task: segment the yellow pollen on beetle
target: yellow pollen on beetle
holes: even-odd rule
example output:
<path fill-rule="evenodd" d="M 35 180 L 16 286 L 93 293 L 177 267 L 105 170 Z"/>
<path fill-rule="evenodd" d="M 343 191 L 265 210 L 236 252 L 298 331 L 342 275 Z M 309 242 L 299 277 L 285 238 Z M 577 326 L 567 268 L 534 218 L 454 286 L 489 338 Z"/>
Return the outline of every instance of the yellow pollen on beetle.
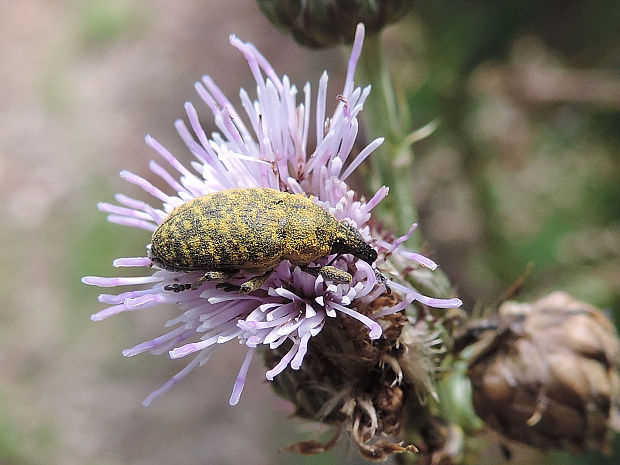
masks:
<path fill-rule="evenodd" d="M 336 240 L 341 240 L 340 232 L 342 225 L 331 214 L 304 195 L 287 193 L 267 188 L 240 188 L 221 191 L 193 199 L 175 208 L 153 234 L 152 243 L 157 255 L 152 258 L 164 268 L 179 271 L 233 271 L 238 270 L 267 271 L 276 267 L 284 258 L 296 265 L 304 265 L 330 254 Z"/>

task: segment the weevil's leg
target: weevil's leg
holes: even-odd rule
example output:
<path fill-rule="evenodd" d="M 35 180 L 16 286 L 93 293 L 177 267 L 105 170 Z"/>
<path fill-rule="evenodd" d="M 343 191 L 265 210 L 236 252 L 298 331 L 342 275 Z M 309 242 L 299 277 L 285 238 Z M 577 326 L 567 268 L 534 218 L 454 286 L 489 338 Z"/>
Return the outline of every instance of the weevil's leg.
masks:
<path fill-rule="evenodd" d="M 330 265 L 318 267 L 303 267 L 302 270 L 314 276 L 318 276 L 320 274 L 326 281 L 330 281 L 336 284 L 346 283 L 350 283 L 352 281 L 352 277 L 349 273 L 338 268 Z"/>
<path fill-rule="evenodd" d="M 235 271 L 208 271 L 202 276 L 197 279 L 192 283 L 175 283 L 164 286 L 164 290 L 171 291 L 176 293 L 191 289 L 194 290 L 198 289 L 205 281 L 222 280 L 229 279 L 238 271 L 234 270 Z"/>
<path fill-rule="evenodd" d="M 175 292 L 176 293 L 187 290 L 191 288 L 191 284 L 183 283 L 185 284 L 174 283 L 169 285 L 164 286 L 164 290 L 169 291 Z"/>
<path fill-rule="evenodd" d="M 313 276 L 318 277 L 319 273 L 319 271 L 321 267 L 301 266 L 300 269 L 305 272 Z"/>
<path fill-rule="evenodd" d="M 269 277 L 273 272 L 273 270 L 270 270 L 262 275 L 256 276 L 248 280 L 241 284 L 239 291 L 242 294 L 246 294 L 254 291 L 260 288 L 262 285 Z"/>
<path fill-rule="evenodd" d="M 225 282 L 221 283 L 219 283 L 215 286 L 217 289 L 221 289 L 225 292 L 239 291 L 240 290 L 240 286 Z"/>
<path fill-rule="evenodd" d="M 319 269 L 319 274 L 321 274 L 326 281 L 331 281 L 337 284 L 344 283 L 351 283 L 352 279 L 351 274 L 345 271 L 333 266 L 326 265 Z"/>
<path fill-rule="evenodd" d="M 198 289 L 204 282 L 209 281 L 221 281 L 229 279 L 235 275 L 237 271 L 236 270 L 232 271 L 208 271 L 202 276 L 195 280 L 191 285 L 191 289 L 194 290 Z"/>
<path fill-rule="evenodd" d="M 389 285 L 389 280 L 386 276 L 381 273 L 376 269 L 374 269 L 375 275 L 378 283 L 383 285 L 384 286 L 387 293 L 389 296 L 391 293 L 391 289 Z"/>

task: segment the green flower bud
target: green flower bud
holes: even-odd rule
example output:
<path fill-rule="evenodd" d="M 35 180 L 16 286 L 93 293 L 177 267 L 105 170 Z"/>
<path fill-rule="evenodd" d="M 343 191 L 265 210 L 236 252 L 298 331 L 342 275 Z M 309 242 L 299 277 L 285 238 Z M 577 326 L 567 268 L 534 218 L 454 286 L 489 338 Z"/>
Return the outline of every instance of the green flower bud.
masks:
<path fill-rule="evenodd" d="M 261 0 L 257 0 L 259 7 L 265 16 L 277 27 L 290 32 L 298 43 L 311 47 L 325 47 L 353 41 L 356 25 L 361 22 L 365 24 L 367 33 L 379 32 L 387 24 L 397 21 L 408 9 L 412 5 L 412 0 Z"/>

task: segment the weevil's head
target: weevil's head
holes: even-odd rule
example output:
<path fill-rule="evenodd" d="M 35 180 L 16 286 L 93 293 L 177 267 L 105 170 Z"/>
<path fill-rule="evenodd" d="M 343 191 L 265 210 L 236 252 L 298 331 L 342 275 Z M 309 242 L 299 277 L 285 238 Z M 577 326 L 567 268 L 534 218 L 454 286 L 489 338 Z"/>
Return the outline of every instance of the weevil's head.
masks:
<path fill-rule="evenodd" d="M 356 228 L 345 221 L 340 221 L 337 234 L 335 240 L 332 245 L 331 253 L 350 254 L 362 260 L 371 265 L 377 258 L 377 252 L 368 244 L 366 242 Z"/>

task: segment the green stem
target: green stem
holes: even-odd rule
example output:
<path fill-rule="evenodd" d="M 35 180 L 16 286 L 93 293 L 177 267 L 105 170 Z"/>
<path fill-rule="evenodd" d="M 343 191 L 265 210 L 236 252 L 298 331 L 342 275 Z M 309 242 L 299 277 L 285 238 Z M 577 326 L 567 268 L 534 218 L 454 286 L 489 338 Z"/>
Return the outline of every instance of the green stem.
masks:
<path fill-rule="evenodd" d="M 409 126 L 411 120 L 407 104 L 404 99 L 397 99 L 387 66 L 383 58 L 380 34 L 368 36 L 359 63 L 359 70 L 364 74 L 363 78 L 374 87 L 365 104 L 364 118 L 367 137 L 373 139 L 377 137 L 385 137 L 385 142 L 371 157 L 371 175 L 368 181 L 369 189 L 374 191 L 383 185 L 390 186 L 390 195 L 379 206 L 379 216 L 398 234 L 405 234 L 413 222 L 417 222 L 418 216 L 413 188 L 412 169 L 414 158 L 412 143 L 427 136 L 436 127 L 436 121 L 412 133 Z M 449 297 L 454 295 L 450 281 L 441 270 L 426 273 L 426 269 L 411 273 L 406 277 L 416 288 L 438 297 Z M 419 250 L 423 242 L 423 235 L 418 231 L 404 244 L 410 248 Z"/>
<path fill-rule="evenodd" d="M 398 105 L 393 85 L 388 68 L 383 58 L 380 33 L 367 37 L 359 65 L 360 70 L 364 75 L 364 79 L 373 85 L 373 90 L 365 104 L 364 118 L 366 122 L 366 132 L 369 138 L 385 137 L 384 143 L 372 157 L 372 172 L 368 185 L 373 191 L 384 185 L 389 186 L 391 193 L 378 211 L 398 234 L 404 234 L 418 217 L 414 199 L 411 175 L 411 166 L 414 156 L 411 146 L 407 139 L 407 129 L 400 123 L 409 121 L 406 105 Z M 411 246 L 420 246 L 420 234 L 415 234 L 407 244 Z"/>
<path fill-rule="evenodd" d="M 381 39 L 381 34 L 374 34 L 366 38 L 360 63 L 366 79 L 374 86 L 372 97 L 367 100 L 380 115 L 380 117 L 375 117 L 375 123 L 381 127 L 376 129 L 383 129 L 386 134 L 390 134 L 394 132 L 400 132 L 398 125 L 398 110 L 396 104 L 395 94 L 389 72 L 389 70 L 383 58 Z"/>

